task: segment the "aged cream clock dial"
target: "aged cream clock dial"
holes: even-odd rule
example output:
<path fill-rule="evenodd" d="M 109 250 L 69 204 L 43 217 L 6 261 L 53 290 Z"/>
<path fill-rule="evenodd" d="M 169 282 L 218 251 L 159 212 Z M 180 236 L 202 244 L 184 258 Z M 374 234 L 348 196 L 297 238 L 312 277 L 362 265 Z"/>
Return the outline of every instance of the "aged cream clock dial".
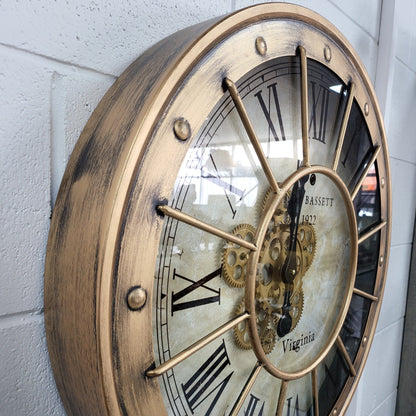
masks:
<path fill-rule="evenodd" d="M 150 49 L 126 70 L 104 97 L 86 126 L 69 161 L 54 210 L 47 253 L 45 279 L 45 316 L 50 356 L 60 394 L 69 414 L 82 415 L 339 415 L 345 412 L 359 379 L 373 338 L 384 287 L 390 232 L 390 176 L 385 134 L 375 94 L 362 64 L 344 37 L 326 20 L 307 9 L 289 4 L 270 3 L 254 6 L 179 32 Z"/>

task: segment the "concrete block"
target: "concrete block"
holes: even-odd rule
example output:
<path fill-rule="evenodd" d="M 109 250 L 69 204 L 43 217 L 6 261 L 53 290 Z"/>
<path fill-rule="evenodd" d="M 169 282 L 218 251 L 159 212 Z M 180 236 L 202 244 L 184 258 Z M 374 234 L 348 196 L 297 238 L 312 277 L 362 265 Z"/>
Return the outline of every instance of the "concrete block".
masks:
<path fill-rule="evenodd" d="M 395 413 L 377 413 L 375 411 L 388 397 L 396 392 L 398 380 L 403 324 L 403 319 L 402 319 L 376 333 L 373 342 L 362 377 L 360 385 L 362 392 L 361 416 L 374 415 L 392 415 Z"/>
<path fill-rule="evenodd" d="M 364 2 L 361 0 L 351 0 L 347 2 L 340 2 L 336 0 L 330 0 L 334 7 L 338 8 L 373 38 L 377 43 L 379 34 L 379 24 L 381 16 L 381 12 L 382 0 L 373 0 Z"/>
<path fill-rule="evenodd" d="M 0 47 L 0 96 L 2 100 L 0 115 L 0 236 L 0 315 L 42 308 L 43 302 L 43 264 L 50 213 L 50 161 L 49 157 L 50 143 L 50 89 L 52 73 L 46 65 L 42 65 L 39 60 L 6 48 Z"/>
<path fill-rule="evenodd" d="M 0 393 L 1 401 L 0 416 L 26 416 L 43 415 L 66 416 L 58 394 L 49 361 L 43 324 L 43 314 L 40 315 L 32 315 L 16 316 L 0 319 L 0 375 Z"/>
<path fill-rule="evenodd" d="M 54 203 L 64 171 L 73 148 L 79 137 L 83 128 L 97 105 L 103 96 L 113 83 L 115 81 L 115 77 L 103 75 L 73 67 L 68 68 L 57 68 L 59 72 L 55 72 L 53 76 L 52 89 L 52 148 L 51 152 L 52 198 L 52 202 Z"/>
<path fill-rule="evenodd" d="M 377 407 L 374 410 L 369 416 L 394 416 L 396 407 L 397 391 L 395 391 L 391 394 Z"/>
<path fill-rule="evenodd" d="M 411 121 L 416 119 L 416 108 L 414 104 L 416 87 L 416 74 L 400 61 L 396 59 L 394 69 L 394 75 L 391 100 L 388 135 L 388 140 L 391 156 L 412 163 L 416 163 L 415 129 Z"/>
<path fill-rule="evenodd" d="M 406 245 L 400 245 L 391 247 L 390 258 L 384 295 L 378 325 L 378 330 L 382 330 L 400 319 L 404 318 L 406 305 L 407 288 L 409 276 L 409 269 L 412 245 L 408 244 Z"/>
<path fill-rule="evenodd" d="M 401 0 L 400 2 L 396 2 L 397 12 L 397 33 L 396 56 L 406 65 L 410 67 L 414 71 L 416 71 L 416 59 L 414 55 L 416 51 L 416 28 L 414 24 L 416 17 L 416 3 L 412 0 Z"/>
<path fill-rule="evenodd" d="M 391 242 L 392 246 L 403 244 L 410 244 L 413 240 L 413 227 L 415 219 L 416 199 L 416 165 L 395 158 L 391 158 L 392 184 L 393 210 L 392 217 L 392 233 Z"/>
<path fill-rule="evenodd" d="M 139 55 L 146 49 L 168 35 L 186 27 L 230 11 L 231 2 L 227 0 L 218 0 L 214 2 L 195 0 L 179 0 L 164 2 L 154 0 L 149 1 L 122 0 L 115 2 L 104 2 L 75 0 L 70 2 L 59 0 L 52 2 L 27 1 L 23 2 L 14 1 L 2 2 L 0 6 L 0 41 L 4 44 L 80 66 L 91 68 L 104 73 L 118 75 Z"/>

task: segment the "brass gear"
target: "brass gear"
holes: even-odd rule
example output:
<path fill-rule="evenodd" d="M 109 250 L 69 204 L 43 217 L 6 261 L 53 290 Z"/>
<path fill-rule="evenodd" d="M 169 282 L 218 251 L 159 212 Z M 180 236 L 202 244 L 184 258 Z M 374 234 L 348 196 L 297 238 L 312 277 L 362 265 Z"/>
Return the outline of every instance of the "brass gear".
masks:
<path fill-rule="evenodd" d="M 298 227 L 296 254 L 297 274 L 292 284 L 288 285 L 283 282 L 281 269 L 289 253 L 290 223 L 290 217 L 287 212 L 287 205 L 292 191 L 288 191 L 276 210 L 274 214 L 260 252 L 255 292 L 256 302 L 257 328 L 262 346 L 267 355 L 275 348 L 277 334 L 276 327 L 283 314 L 284 299 L 286 290 L 291 290 L 289 315 L 293 319 L 289 333 L 296 327 L 302 315 L 304 298 L 302 287 L 302 279 L 312 263 L 316 248 L 316 234 L 313 226 L 308 223 L 300 223 Z M 235 244 L 229 243 L 222 253 L 222 264 L 224 280 L 231 286 L 241 288 L 245 286 L 246 272 L 249 250 Z M 233 328 L 236 345 L 242 349 L 247 350 L 252 348 L 247 323 L 244 321 Z M 255 233 L 255 228 L 249 224 L 240 224 L 231 232 L 239 237 L 248 241 L 253 241 Z M 238 305 L 235 311 L 237 315 L 243 313 L 246 307 L 243 298 Z M 270 189 L 266 194 L 262 205 L 264 210 L 274 192 Z"/>
<path fill-rule="evenodd" d="M 291 189 L 286 194 L 283 199 L 278 206 L 274 214 L 273 215 L 272 219 L 274 226 L 285 224 L 288 225 L 290 224 L 290 217 L 287 212 L 287 208 L 288 204 L 291 194 Z M 272 188 L 269 188 L 264 197 L 262 205 L 262 209 L 264 210 L 269 202 L 274 192 Z"/>
<path fill-rule="evenodd" d="M 273 321 L 269 315 L 265 314 L 263 316 L 264 319 L 262 321 L 262 314 L 258 314 L 258 320 L 257 325 L 261 344 L 266 354 L 268 354 L 274 349 L 276 341 L 276 331 L 270 327 L 273 323 Z M 246 350 L 252 349 L 252 345 L 249 336 L 248 322 L 244 321 L 234 327 L 233 330 L 236 345 L 240 348 Z M 242 314 L 245 310 L 245 303 L 243 298 L 238 305 L 235 311 L 236 315 Z"/>
<path fill-rule="evenodd" d="M 303 274 L 308 270 L 313 260 L 316 246 L 316 234 L 313 225 L 306 223 L 300 223 L 298 230 L 298 243 L 301 248 L 302 256 Z M 273 228 L 272 232 L 276 234 L 278 233 L 287 232 L 290 224 L 290 217 L 287 212 L 287 207 L 291 194 L 291 190 L 289 190 L 277 208 L 273 216 Z M 270 187 L 265 195 L 262 205 L 262 209 L 264 210 L 274 192 Z M 282 241 L 287 251 L 288 245 L 287 239 L 281 239 L 281 243 Z"/>
<path fill-rule="evenodd" d="M 245 287 L 246 267 L 249 254 L 249 250 L 236 244 L 228 243 L 227 247 L 224 250 L 222 256 L 222 262 L 223 276 L 225 280 L 230 286 L 240 288 Z M 245 240 L 252 242 L 254 238 L 255 228 L 249 224 L 240 224 L 231 232 L 235 235 Z"/>
<path fill-rule="evenodd" d="M 309 269 L 312 263 L 315 254 L 316 244 L 316 234 L 314 228 L 311 224 L 307 223 L 303 223 L 299 225 L 298 234 L 298 243 L 300 246 L 302 254 L 303 275 Z"/>
<path fill-rule="evenodd" d="M 289 332 L 293 331 L 297 325 L 301 317 L 303 310 L 303 292 L 301 289 L 300 291 L 293 293 L 291 297 L 290 296 L 291 310 L 288 312 L 292 319 L 292 324 Z M 277 327 L 279 321 L 282 316 L 282 310 L 280 310 L 278 315 L 275 315 L 274 322 Z"/>
<path fill-rule="evenodd" d="M 276 342 L 276 333 L 275 329 L 267 328 L 261 336 L 261 344 L 264 351 L 267 354 L 271 353 L 275 346 Z"/>
<path fill-rule="evenodd" d="M 290 315 L 292 319 L 291 331 L 295 328 L 301 317 L 303 309 L 303 302 L 302 279 L 312 262 L 315 251 L 316 243 L 316 236 L 313 226 L 309 224 L 300 224 L 298 229 L 297 248 L 297 276 L 292 284 L 288 288 L 285 284 L 281 276 L 281 268 L 288 254 L 288 246 L 287 241 L 290 236 L 290 228 L 284 225 L 274 227 L 265 238 L 260 255 L 260 265 L 256 285 L 256 297 L 258 310 L 263 312 L 268 318 L 262 320 L 263 324 L 261 330 L 265 331 L 268 326 L 268 322 L 271 320 L 274 327 L 283 314 L 284 295 L 286 290 L 291 290 L 292 294 L 290 298 L 291 308 Z"/>
<path fill-rule="evenodd" d="M 292 322 L 291 331 L 293 331 L 298 323 L 301 317 L 303 310 L 303 298 L 304 300 L 303 292 L 304 291 L 300 290 L 294 293 L 293 293 L 291 297 L 290 296 L 291 308 L 292 308 L 289 313 L 290 314 L 292 318 Z"/>
<path fill-rule="evenodd" d="M 237 346 L 245 350 L 251 349 L 252 348 L 249 336 L 248 329 L 248 324 L 246 320 L 240 323 L 233 328 L 234 335 Z M 239 315 L 245 311 L 245 303 L 243 298 L 238 305 L 235 311 L 236 315 Z"/>

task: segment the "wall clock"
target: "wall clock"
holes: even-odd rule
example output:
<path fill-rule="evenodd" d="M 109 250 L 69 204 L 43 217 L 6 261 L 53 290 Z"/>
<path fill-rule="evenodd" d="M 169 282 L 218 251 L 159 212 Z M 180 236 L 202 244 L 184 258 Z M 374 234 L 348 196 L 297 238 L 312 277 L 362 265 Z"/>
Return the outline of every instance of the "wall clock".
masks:
<path fill-rule="evenodd" d="M 67 412 L 74 415 L 339 415 L 345 412 L 363 368 L 375 330 L 384 287 L 390 231 L 390 176 L 385 134 L 376 96 L 361 62 L 343 36 L 331 24 L 313 12 L 298 6 L 271 3 L 255 6 L 181 31 L 154 46 L 132 64 L 109 90 L 87 124 L 71 156 L 54 209 L 47 253 L 45 279 L 45 317 L 49 351 L 57 385 Z"/>

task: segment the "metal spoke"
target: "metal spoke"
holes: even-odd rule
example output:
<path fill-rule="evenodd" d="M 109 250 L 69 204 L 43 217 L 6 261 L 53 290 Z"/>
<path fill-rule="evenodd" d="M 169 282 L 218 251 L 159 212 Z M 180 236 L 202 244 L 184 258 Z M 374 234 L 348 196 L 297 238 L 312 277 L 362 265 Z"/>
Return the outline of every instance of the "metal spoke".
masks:
<path fill-rule="evenodd" d="M 263 365 L 258 362 L 257 362 L 245 385 L 231 411 L 229 416 L 237 416 L 247 396 L 259 374 L 261 369 L 263 368 Z"/>
<path fill-rule="evenodd" d="M 212 225 L 199 220 L 189 215 L 170 207 L 167 205 L 161 205 L 157 207 L 157 210 L 163 214 L 176 219 L 187 224 L 229 241 L 246 248 L 252 251 L 257 251 L 257 246 L 233 234 L 224 231 Z"/>
<path fill-rule="evenodd" d="M 312 386 L 313 398 L 314 412 L 314 416 L 319 416 L 319 403 L 318 384 L 317 373 L 317 369 L 315 368 L 312 372 L 311 374 L 312 378 Z"/>
<path fill-rule="evenodd" d="M 255 132 L 243 103 L 236 86 L 233 81 L 228 78 L 225 78 L 224 83 L 230 93 L 232 99 L 251 143 L 252 144 L 264 172 L 270 185 L 275 192 L 279 194 L 280 190 L 267 159 L 264 153 L 259 140 Z"/>
<path fill-rule="evenodd" d="M 360 244 L 366 240 L 377 232 L 383 228 L 387 225 L 387 223 L 386 221 L 382 221 L 381 223 L 376 226 L 375 226 L 369 231 L 360 237 L 358 239 L 358 244 Z"/>
<path fill-rule="evenodd" d="M 332 168 L 335 172 L 337 169 L 342 149 L 346 131 L 347 126 L 349 119 L 350 114 L 353 100 L 354 96 L 355 84 L 351 82 L 349 90 L 349 94 L 347 104 L 344 113 L 340 131 L 337 146 L 335 153 L 335 156 Z"/>
<path fill-rule="evenodd" d="M 282 380 L 282 382 L 279 395 L 277 408 L 276 411 L 276 416 L 282 416 L 287 389 L 288 381 L 284 380 Z"/>
<path fill-rule="evenodd" d="M 249 315 L 246 311 L 232 320 L 221 326 L 214 331 L 209 334 L 193 344 L 189 347 L 154 369 L 147 371 L 146 375 L 149 377 L 155 377 L 160 376 L 192 355 L 216 339 L 220 336 L 225 333 L 244 320 L 248 319 Z"/>
<path fill-rule="evenodd" d="M 338 334 L 337 341 L 337 345 L 345 360 L 349 368 L 351 374 L 354 378 L 356 375 L 356 371 L 354 366 L 349 355 L 343 342 L 340 336 Z"/>
<path fill-rule="evenodd" d="M 377 297 L 359 289 L 355 288 L 353 289 L 353 293 L 357 295 L 368 299 L 372 301 L 378 301 L 378 297 Z"/>
<path fill-rule="evenodd" d="M 310 166 L 309 155 L 309 149 L 308 126 L 308 85 L 307 68 L 307 64 L 306 51 L 304 47 L 300 46 L 298 48 L 300 53 L 301 71 L 301 114 L 302 136 L 303 158 L 303 166 L 308 167 Z"/>
<path fill-rule="evenodd" d="M 354 200 L 358 193 L 370 169 L 374 163 L 378 155 L 381 150 L 381 146 L 377 145 L 374 150 L 374 152 L 370 160 L 367 164 L 354 190 L 351 195 L 351 199 Z"/>

